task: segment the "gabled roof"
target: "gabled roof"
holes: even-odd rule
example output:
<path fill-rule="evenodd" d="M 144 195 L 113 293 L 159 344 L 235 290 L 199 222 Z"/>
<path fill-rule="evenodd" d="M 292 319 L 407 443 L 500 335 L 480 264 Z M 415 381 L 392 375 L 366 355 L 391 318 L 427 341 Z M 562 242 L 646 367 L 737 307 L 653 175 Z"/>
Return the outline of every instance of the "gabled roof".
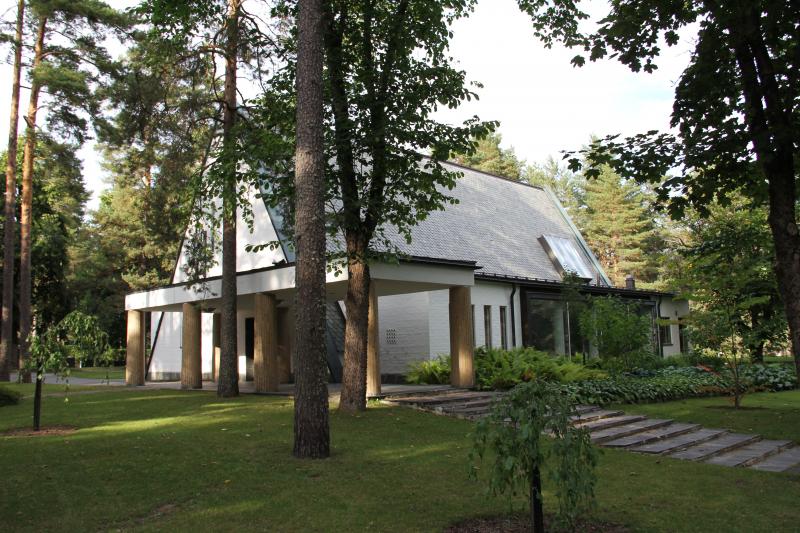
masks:
<path fill-rule="evenodd" d="M 407 244 L 404 238 L 391 228 L 385 232 L 397 249 L 411 256 L 446 258 L 452 260 L 475 261 L 481 269 L 477 273 L 499 276 L 533 278 L 559 282 L 563 278 L 539 240 L 544 235 L 565 238 L 572 242 L 579 256 L 592 276 L 592 284 L 610 285 L 600 266 L 554 195 L 547 190 L 458 165 L 449 163 L 445 165 L 463 174 L 454 189 L 446 194 L 457 199 L 457 204 L 447 206 L 445 210 L 433 212 L 412 231 L 412 242 Z"/>

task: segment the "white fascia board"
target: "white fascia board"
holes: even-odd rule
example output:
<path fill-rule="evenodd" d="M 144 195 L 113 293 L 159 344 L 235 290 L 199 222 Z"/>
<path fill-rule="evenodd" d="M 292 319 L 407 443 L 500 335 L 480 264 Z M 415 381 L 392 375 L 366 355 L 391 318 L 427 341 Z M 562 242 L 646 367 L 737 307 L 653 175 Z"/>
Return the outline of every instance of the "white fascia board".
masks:
<path fill-rule="evenodd" d="M 435 265 L 401 262 L 397 264 L 377 263 L 370 265 L 370 274 L 372 278 L 378 280 L 382 279 L 387 280 L 450 286 L 474 286 L 474 272 L 472 268 L 444 265 Z"/>

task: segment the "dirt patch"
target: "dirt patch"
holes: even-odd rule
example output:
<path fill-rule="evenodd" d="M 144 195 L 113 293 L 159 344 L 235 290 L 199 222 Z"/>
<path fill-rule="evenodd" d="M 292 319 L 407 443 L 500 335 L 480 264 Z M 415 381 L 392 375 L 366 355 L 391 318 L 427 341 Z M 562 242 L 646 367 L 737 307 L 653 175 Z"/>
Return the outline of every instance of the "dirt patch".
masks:
<path fill-rule="evenodd" d="M 30 428 L 19 428 L 11 429 L 1 433 L 0 436 L 7 437 L 33 437 L 56 436 L 64 436 L 73 434 L 78 429 L 70 426 L 48 426 L 36 431 Z"/>
<path fill-rule="evenodd" d="M 525 515 L 499 516 L 474 518 L 463 521 L 445 528 L 443 533 L 527 533 L 531 531 L 529 517 Z M 579 520 L 572 531 L 578 531 L 588 533 L 629 533 L 629 529 L 621 525 L 589 520 Z M 545 530 L 550 531 L 560 531 L 554 527 L 552 516 L 545 519 Z"/>

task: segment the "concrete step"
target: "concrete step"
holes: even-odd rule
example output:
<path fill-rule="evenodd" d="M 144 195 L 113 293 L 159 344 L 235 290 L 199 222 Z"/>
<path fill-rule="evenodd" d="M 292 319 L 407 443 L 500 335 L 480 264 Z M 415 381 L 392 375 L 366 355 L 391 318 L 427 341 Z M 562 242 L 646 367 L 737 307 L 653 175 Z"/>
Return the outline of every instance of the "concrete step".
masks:
<path fill-rule="evenodd" d="M 727 452 L 717 455 L 707 460 L 706 463 L 734 467 L 743 467 L 758 463 L 784 450 L 793 445 L 793 442 L 788 440 L 761 440 Z"/>
<path fill-rule="evenodd" d="M 488 406 L 474 406 L 476 407 L 450 408 L 437 408 L 436 411 L 445 414 L 466 415 L 470 416 L 478 414 L 488 414 L 492 409 Z"/>
<path fill-rule="evenodd" d="M 596 410 L 587 411 L 581 414 L 571 416 L 570 419 L 574 424 L 580 424 L 599 419 L 619 416 L 624 414 L 622 411 L 614 410 L 594 409 Z"/>
<path fill-rule="evenodd" d="M 576 426 L 588 430 L 589 432 L 593 432 L 610 428 L 624 425 L 643 420 L 647 417 L 640 415 L 621 415 L 615 416 L 601 418 L 582 423 L 576 424 Z"/>
<path fill-rule="evenodd" d="M 620 438 L 634 435 L 646 431 L 666 426 L 670 424 L 673 420 L 663 419 L 645 419 L 636 421 L 630 423 L 594 431 L 590 435 L 592 442 L 599 444 Z"/>
<path fill-rule="evenodd" d="M 630 435 L 603 443 L 603 446 L 615 448 L 625 448 L 633 446 L 638 446 L 680 435 L 700 429 L 700 424 L 680 423 L 672 423 L 662 427 Z"/>
<path fill-rule="evenodd" d="M 468 392 L 473 392 L 468 389 L 454 388 L 449 385 L 442 385 L 438 387 L 430 387 L 417 389 L 413 385 L 411 390 L 388 392 L 382 395 L 384 400 L 391 401 L 413 397 L 433 397 L 451 394 L 458 394 Z"/>
<path fill-rule="evenodd" d="M 733 433 L 727 433 L 714 439 L 690 447 L 683 450 L 670 453 L 669 455 L 674 458 L 695 461 L 702 461 L 721 454 L 737 449 L 755 442 L 762 438 L 757 435 Z"/>
<path fill-rule="evenodd" d="M 784 472 L 800 466 L 800 447 L 794 446 L 783 450 L 776 454 L 770 456 L 748 467 L 752 469 L 771 472 Z"/>
<path fill-rule="evenodd" d="M 718 437 L 726 433 L 726 430 L 710 429 L 701 428 L 697 430 L 662 439 L 646 444 L 629 447 L 630 450 L 643 453 L 656 454 L 663 454 L 682 450 L 690 446 L 696 445 Z"/>
<path fill-rule="evenodd" d="M 445 403 L 432 406 L 435 410 L 447 410 L 477 407 L 483 407 L 490 408 L 495 403 L 496 399 L 494 398 L 479 398 L 472 400 L 466 400 L 461 402 Z"/>

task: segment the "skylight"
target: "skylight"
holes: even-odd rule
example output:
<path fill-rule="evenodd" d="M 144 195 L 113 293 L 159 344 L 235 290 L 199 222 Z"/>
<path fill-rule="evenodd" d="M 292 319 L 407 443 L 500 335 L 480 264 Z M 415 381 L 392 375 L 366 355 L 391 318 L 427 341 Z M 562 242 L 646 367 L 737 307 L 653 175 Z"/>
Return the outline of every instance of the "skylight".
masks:
<path fill-rule="evenodd" d="M 593 277 L 592 273 L 586 265 L 573 240 L 571 239 L 549 235 L 543 235 L 540 239 L 541 244 L 558 270 L 564 276 L 568 272 L 590 281 Z"/>

